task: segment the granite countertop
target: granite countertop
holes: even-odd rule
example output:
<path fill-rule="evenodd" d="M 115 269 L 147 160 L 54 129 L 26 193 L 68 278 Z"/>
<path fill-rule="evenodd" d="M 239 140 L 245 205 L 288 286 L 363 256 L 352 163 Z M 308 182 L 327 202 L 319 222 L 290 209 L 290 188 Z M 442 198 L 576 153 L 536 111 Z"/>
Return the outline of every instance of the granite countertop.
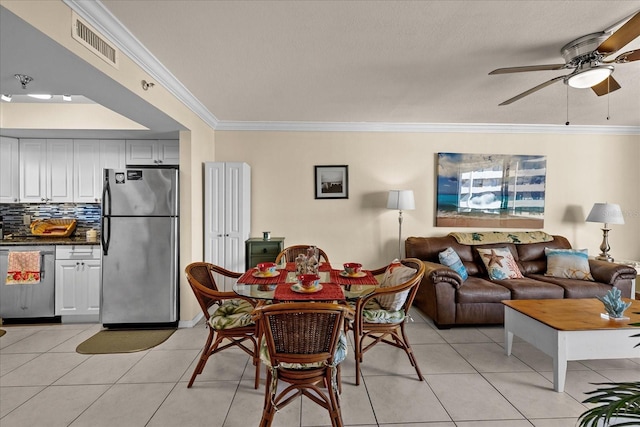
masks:
<path fill-rule="evenodd" d="M 13 235 L 12 237 L 4 236 L 4 239 L 0 240 L 0 246 L 36 245 L 100 245 L 99 241 L 93 242 L 87 242 L 85 236 L 72 236 L 64 238 L 60 237 L 57 238 L 53 237 L 41 237 L 30 235 Z"/>

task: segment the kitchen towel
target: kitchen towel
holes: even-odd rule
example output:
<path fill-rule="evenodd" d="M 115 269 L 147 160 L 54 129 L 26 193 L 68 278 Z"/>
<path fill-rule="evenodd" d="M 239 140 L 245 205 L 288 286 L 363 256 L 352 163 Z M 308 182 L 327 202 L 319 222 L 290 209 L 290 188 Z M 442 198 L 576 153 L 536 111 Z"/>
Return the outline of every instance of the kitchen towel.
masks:
<path fill-rule="evenodd" d="M 40 283 L 40 264 L 41 260 L 40 251 L 17 252 L 13 251 L 9 252 L 8 261 L 8 265 L 6 281 L 6 285 L 23 284 L 35 284 Z"/>

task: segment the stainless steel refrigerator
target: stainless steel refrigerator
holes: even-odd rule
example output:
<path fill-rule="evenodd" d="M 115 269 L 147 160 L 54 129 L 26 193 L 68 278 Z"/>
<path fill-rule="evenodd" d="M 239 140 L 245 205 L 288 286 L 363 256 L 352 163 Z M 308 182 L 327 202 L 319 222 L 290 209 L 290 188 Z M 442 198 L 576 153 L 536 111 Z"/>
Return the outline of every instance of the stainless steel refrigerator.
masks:
<path fill-rule="evenodd" d="M 118 326 L 178 324 L 178 295 L 179 290 L 178 267 L 179 247 L 178 170 L 161 168 L 129 168 L 125 169 L 105 169 L 102 203 L 101 241 L 102 247 L 101 322 L 105 327 Z"/>

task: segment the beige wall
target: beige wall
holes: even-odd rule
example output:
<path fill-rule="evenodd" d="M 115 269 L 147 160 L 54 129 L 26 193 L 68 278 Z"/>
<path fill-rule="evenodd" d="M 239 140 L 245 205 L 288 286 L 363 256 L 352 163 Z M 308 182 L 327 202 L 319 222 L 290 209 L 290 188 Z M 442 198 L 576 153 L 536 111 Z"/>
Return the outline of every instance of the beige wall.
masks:
<path fill-rule="evenodd" d="M 547 180 L 544 231 L 566 236 L 575 247 L 588 248 L 590 254 L 597 254 L 602 238 L 601 225 L 583 222 L 593 203 L 606 201 L 620 204 L 626 219 L 626 225 L 613 225 L 610 234 L 611 253 L 616 258 L 640 259 L 640 136 L 531 134 L 433 133 L 297 132 L 216 131 L 216 161 L 245 161 L 252 166 L 252 237 L 260 237 L 262 231 L 270 230 L 273 236 L 284 236 L 286 245 L 306 243 L 316 244 L 326 250 L 333 264 L 359 260 L 369 267 L 382 266 L 397 254 L 398 212 L 385 209 L 388 189 L 414 189 L 417 209 L 404 212 L 403 237 L 443 235 L 454 229 L 435 227 L 435 167 L 437 152 L 547 155 Z M 314 165 L 349 164 L 349 200 L 314 200 Z"/>

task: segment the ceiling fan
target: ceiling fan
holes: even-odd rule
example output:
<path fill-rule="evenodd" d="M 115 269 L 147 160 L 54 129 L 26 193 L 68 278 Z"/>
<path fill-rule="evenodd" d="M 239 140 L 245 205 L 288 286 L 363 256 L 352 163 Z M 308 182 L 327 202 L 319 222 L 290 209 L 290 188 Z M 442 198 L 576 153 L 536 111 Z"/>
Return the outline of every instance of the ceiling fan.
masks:
<path fill-rule="evenodd" d="M 548 70 L 574 69 L 570 74 L 553 78 L 499 104 L 501 106 L 510 104 L 556 82 L 561 81 L 575 88 L 590 88 L 599 96 L 615 91 L 621 87 L 611 75 L 615 68 L 613 64 L 621 64 L 640 60 L 640 49 L 625 52 L 610 60 L 605 60 L 605 58 L 614 54 L 640 35 L 640 10 L 630 17 L 622 20 L 612 27 L 613 28 L 626 20 L 622 26 L 612 33 L 610 29 L 602 32 L 589 34 L 572 41 L 562 47 L 561 53 L 565 61 L 565 64 L 538 65 L 501 68 L 491 71 L 489 75 Z"/>

